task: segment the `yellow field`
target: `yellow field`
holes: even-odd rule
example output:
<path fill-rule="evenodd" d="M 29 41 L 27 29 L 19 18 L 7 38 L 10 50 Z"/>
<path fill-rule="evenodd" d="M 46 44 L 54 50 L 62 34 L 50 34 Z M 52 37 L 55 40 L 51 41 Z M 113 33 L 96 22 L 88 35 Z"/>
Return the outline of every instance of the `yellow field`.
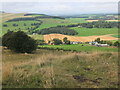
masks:
<path fill-rule="evenodd" d="M 91 36 L 83 37 L 71 36 L 59 34 L 47 34 L 49 35 L 44 35 L 44 40 L 47 44 L 49 40 L 50 41 L 54 39 L 55 38 L 59 38 L 57 39 L 63 40 L 64 37 L 67 37 L 69 39 L 67 40 L 74 41 L 78 41 L 85 42 L 89 42 L 93 41 L 97 38 L 100 38 L 102 40 L 117 40 L 119 39 L 111 36 L 110 35 L 112 34 L 98 36 Z"/>
<path fill-rule="evenodd" d="M 117 20 L 104 20 L 106 21 L 117 22 L 119 21 Z M 98 21 L 100 20 L 87 20 L 89 22 Z"/>

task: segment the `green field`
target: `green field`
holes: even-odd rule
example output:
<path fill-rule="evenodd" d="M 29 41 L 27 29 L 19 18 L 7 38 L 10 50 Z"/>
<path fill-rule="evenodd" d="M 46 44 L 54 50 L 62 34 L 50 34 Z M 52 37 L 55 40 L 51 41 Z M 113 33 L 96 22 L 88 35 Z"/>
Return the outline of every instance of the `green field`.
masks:
<path fill-rule="evenodd" d="M 38 30 L 46 28 L 54 27 L 58 25 L 66 25 L 75 24 L 67 20 L 57 19 L 48 18 L 46 19 L 38 19 L 41 20 L 43 22 L 42 25 L 41 25 L 35 30 Z"/>
<path fill-rule="evenodd" d="M 39 40 L 37 39 L 42 40 L 43 40 L 43 35 L 39 35 L 38 34 L 34 35 L 28 35 L 31 37 L 36 40 Z"/>
<path fill-rule="evenodd" d="M 112 35 L 113 37 L 120 38 L 120 35 Z"/>
<path fill-rule="evenodd" d="M 72 27 L 74 28 L 70 28 L 75 30 L 79 33 L 78 34 L 77 36 L 86 36 L 99 35 L 113 34 L 118 34 L 118 28 L 84 28 Z"/>
<path fill-rule="evenodd" d="M 25 31 L 27 31 L 28 26 L 30 28 L 35 26 L 31 26 L 31 24 L 35 23 L 39 23 L 39 21 L 18 21 L 16 22 L 6 22 L 1 25 L 7 24 L 9 26 L 5 27 L 2 27 L 2 35 L 4 35 L 8 30 L 9 28 L 10 30 L 11 31 L 18 31 L 20 27 L 20 30 Z M 18 24 L 18 26 L 13 26 L 13 24 Z M 27 26 L 24 26 L 24 22 L 26 25 Z M 15 29 L 16 29 L 17 30 L 15 30 Z"/>
<path fill-rule="evenodd" d="M 57 49 L 56 48 L 67 50 L 70 50 L 75 51 L 73 50 L 80 52 L 80 51 L 83 52 L 92 52 L 95 51 L 93 52 L 98 51 L 111 52 L 118 52 L 118 48 L 113 47 L 115 48 L 109 47 L 103 47 L 91 46 L 87 44 L 82 44 L 85 46 L 81 46 L 83 45 L 81 44 L 72 45 L 74 44 L 70 45 L 48 45 L 40 46 L 39 44 L 39 47 L 45 47 Z"/>

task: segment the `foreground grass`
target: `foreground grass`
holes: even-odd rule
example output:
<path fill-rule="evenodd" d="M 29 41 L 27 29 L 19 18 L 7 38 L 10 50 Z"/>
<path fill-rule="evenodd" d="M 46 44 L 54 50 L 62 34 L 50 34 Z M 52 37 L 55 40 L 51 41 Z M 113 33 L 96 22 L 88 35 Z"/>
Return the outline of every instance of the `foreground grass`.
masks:
<path fill-rule="evenodd" d="M 93 46 L 86 44 L 74 44 L 76 45 L 72 44 L 70 45 L 42 45 L 44 46 L 39 45 L 39 47 L 45 48 L 45 47 L 49 48 L 58 49 L 69 50 L 76 51 L 81 52 L 79 51 L 86 52 L 84 51 L 88 52 L 101 51 L 108 52 L 112 52 L 110 51 L 114 52 L 118 52 L 118 48 L 114 47 L 101 47 Z M 83 45 L 85 46 L 82 46 Z"/>
<path fill-rule="evenodd" d="M 95 52 L 89 53 L 83 52 L 79 53 L 73 52 L 67 52 L 51 50 L 38 50 L 34 53 L 25 55 L 26 54 L 17 54 L 12 52 L 8 50 L 3 50 L 2 69 L 3 73 L 2 74 L 2 82 L 3 88 L 28 88 L 79 88 L 117 88 L 118 82 L 117 72 L 118 65 L 117 67 L 118 58 L 118 54 L 113 52 L 106 53 L 104 52 Z"/>

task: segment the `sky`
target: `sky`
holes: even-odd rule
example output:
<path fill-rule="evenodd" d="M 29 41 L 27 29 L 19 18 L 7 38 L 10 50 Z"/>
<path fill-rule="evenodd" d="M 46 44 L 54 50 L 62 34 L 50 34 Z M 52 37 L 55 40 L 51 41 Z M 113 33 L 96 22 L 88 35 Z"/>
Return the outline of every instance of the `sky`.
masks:
<path fill-rule="evenodd" d="M 51 15 L 74 15 L 85 14 L 89 14 L 106 13 L 117 13 L 118 11 L 118 1 L 120 0 L 1 0 L 0 2 L 2 5 L 2 9 L 1 7 L 0 11 L 4 11 L 10 13 L 37 13 Z"/>

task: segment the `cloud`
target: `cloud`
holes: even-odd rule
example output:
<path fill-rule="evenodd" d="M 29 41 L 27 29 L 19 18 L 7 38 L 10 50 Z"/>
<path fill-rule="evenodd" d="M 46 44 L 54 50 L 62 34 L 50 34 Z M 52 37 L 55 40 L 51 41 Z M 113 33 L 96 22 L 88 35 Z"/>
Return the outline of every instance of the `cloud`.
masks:
<path fill-rule="evenodd" d="M 119 2 L 119 0 L 1 0 L 1 2 Z"/>
<path fill-rule="evenodd" d="M 118 8 L 118 3 L 116 2 L 12 2 L 14 3 L 10 2 L 4 2 L 2 3 L 3 9 L 3 11 L 14 13 L 21 13 L 25 12 L 32 13 L 30 12 L 35 13 L 39 13 L 51 15 L 62 15 L 77 14 L 95 13 L 117 13 L 118 9 L 117 6 Z"/>

